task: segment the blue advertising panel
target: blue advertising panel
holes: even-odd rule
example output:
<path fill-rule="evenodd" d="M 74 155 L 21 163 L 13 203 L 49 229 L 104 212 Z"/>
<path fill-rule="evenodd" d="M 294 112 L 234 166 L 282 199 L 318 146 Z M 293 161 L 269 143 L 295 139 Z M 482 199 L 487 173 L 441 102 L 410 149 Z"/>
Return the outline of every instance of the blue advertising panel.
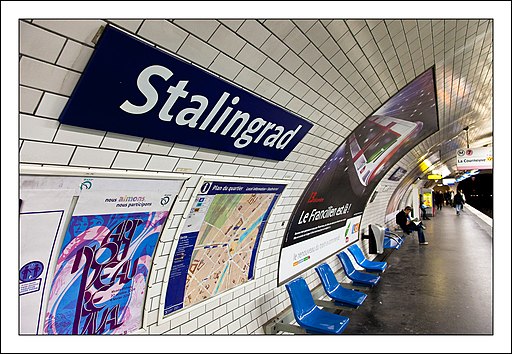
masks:
<path fill-rule="evenodd" d="M 271 211 L 286 186 L 281 184 L 268 184 L 225 182 L 206 181 L 202 185 L 186 218 L 173 257 L 165 295 L 164 316 L 183 308 L 197 303 L 238 286 L 254 278 L 255 262 L 259 243 Z"/>
<path fill-rule="evenodd" d="M 277 106 L 174 56 L 111 26 L 107 25 L 86 68 L 59 119 L 60 123 L 83 127 L 226 151 L 276 160 L 284 160 L 312 127 L 311 123 Z"/>

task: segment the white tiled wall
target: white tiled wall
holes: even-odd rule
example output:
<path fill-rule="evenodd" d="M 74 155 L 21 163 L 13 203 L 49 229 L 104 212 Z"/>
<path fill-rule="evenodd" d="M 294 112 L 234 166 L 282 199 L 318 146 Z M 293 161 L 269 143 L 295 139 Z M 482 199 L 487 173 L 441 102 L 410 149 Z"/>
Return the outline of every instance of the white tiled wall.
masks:
<path fill-rule="evenodd" d="M 279 254 L 283 235 L 294 207 L 307 184 L 319 167 L 357 125 L 416 74 L 425 69 L 428 63 L 418 62 L 411 56 L 400 57 L 401 48 L 392 45 L 402 42 L 431 54 L 433 46 L 416 47 L 417 35 L 412 33 L 405 38 L 393 38 L 394 21 L 334 20 L 153 20 L 20 20 L 20 163 L 189 173 L 194 176 L 186 184 L 186 190 L 176 204 L 175 214 L 169 227 L 163 233 L 155 257 L 150 277 L 144 316 L 144 332 L 152 334 L 245 334 L 262 333 L 262 325 L 290 305 L 285 289 L 276 285 Z M 315 125 L 310 132 L 286 159 L 281 162 L 100 131 L 60 125 L 57 119 L 94 49 L 93 39 L 100 27 L 108 22 L 114 23 L 150 43 L 174 54 L 303 117 Z M 258 255 L 255 280 L 186 311 L 181 311 L 159 326 L 157 322 L 165 271 L 179 222 L 199 178 L 202 174 L 209 175 L 286 179 L 290 182 L 269 220 Z M 365 212 L 364 223 L 383 222 L 382 214 L 393 187 L 386 193 L 381 193 Z M 311 269 L 303 275 L 311 288 L 320 283 Z M 340 267 L 338 260 L 333 257 L 328 261 L 336 272 Z"/>

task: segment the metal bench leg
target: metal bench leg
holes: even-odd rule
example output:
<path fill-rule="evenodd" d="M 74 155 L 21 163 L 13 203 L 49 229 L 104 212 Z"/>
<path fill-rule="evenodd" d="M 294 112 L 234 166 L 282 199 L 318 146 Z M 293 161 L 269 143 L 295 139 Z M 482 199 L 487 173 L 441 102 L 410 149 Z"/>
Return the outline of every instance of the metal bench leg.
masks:
<path fill-rule="evenodd" d="M 337 305 L 335 302 L 323 300 L 315 299 L 314 301 L 316 305 L 321 307 L 338 310 L 341 311 L 352 311 L 354 308 L 349 307 L 341 305 Z"/>
<path fill-rule="evenodd" d="M 283 320 L 274 320 L 264 325 L 264 332 L 267 334 L 276 334 L 279 332 L 283 332 L 297 334 L 307 334 L 306 330 L 297 325 L 293 325 L 288 323 L 284 323 Z"/>

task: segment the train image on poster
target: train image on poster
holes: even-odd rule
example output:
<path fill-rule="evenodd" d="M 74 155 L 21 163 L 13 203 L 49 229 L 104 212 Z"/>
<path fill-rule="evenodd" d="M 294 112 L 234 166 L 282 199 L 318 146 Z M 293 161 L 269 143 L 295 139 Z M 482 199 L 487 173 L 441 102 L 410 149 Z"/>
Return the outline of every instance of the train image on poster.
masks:
<path fill-rule="evenodd" d="M 208 299 L 245 283 L 254 278 L 257 253 L 264 229 L 272 210 L 286 185 L 275 184 L 204 181 L 192 204 L 184 221 L 173 257 L 169 274 L 165 277 L 168 281 L 165 296 L 164 316 Z"/>

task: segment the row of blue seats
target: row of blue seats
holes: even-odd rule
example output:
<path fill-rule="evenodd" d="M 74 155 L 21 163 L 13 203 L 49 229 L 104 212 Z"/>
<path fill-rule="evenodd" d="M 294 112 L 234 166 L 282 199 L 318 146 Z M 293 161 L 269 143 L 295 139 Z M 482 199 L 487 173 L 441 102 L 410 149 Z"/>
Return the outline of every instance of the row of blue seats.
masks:
<path fill-rule="evenodd" d="M 304 279 L 300 277 L 290 282 L 285 285 L 289 294 L 295 319 L 300 326 L 305 329 L 307 333 L 318 334 L 341 334 L 349 322 L 349 318 L 345 316 L 334 314 L 321 309 L 316 305 L 312 295 Z M 381 276 L 367 273 L 366 272 L 375 272 L 380 273 L 384 272 L 387 267 L 387 263 L 383 262 L 369 261 L 356 243 L 347 248 L 354 258 L 357 264 L 365 269 L 366 273 L 356 270 L 350 259 L 346 253 L 342 252 L 337 255 L 347 276 L 355 286 L 373 287 L 377 285 Z M 367 296 L 366 294 L 355 290 L 344 288 L 337 280 L 334 273 L 328 264 L 324 263 L 315 268 L 327 295 L 334 301 L 335 305 L 353 308 L 357 308 L 363 303 Z"/>

